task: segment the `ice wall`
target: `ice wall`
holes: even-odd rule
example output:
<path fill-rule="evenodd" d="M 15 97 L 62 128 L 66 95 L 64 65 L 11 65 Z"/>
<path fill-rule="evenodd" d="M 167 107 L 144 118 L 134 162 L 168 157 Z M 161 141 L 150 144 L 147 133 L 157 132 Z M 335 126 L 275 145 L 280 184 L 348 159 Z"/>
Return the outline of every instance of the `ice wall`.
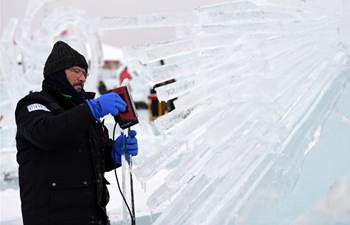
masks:
<path fill-rule="evenodd" d="M 155 43 L 126 50 L 131 62 L 148 76 L 152 84 L 175 77 L 176 82 L 156 89 L 159 97 L 163 100 L 179 97 L 175 104 L 176 110 L 156 120 L 154 125 L 164 138 L 158 147 L 144 154 L 136 173 L 144 182 L 161 172 L 169 172 L 164 182 L 147 201 L 151 209 L 163 212 L 154 224 L 290 224 L 294 217 L 282 218 L 283 200 L 289 195 L 298 182 L 307 155 L 315 149 L 325 128 L 324 124 L 334 110 L 333 106 L 349 81 L 349 73 L 345 72 L 349 61 L 347 48 L 340 34 L 347 28 L 341 26 L 342 2 L 289 1 L 290 4 L 273 1 L 232 1 L 196 9 L 192 14 L 139 16 L 132 18 L 109 18 L 109 26 L 133 28 L 143 27 L 174 26 L 177 30 L 177 39 L 160 43 Z M 165 62 L 164 67 L 157 64 L 159 60 Z"/>

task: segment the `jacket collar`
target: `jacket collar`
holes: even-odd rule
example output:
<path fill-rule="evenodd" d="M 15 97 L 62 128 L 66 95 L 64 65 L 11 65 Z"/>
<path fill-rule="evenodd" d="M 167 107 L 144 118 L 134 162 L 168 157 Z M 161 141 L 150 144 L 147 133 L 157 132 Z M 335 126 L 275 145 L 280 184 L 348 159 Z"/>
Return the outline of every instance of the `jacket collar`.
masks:
<path fill-rule="evenodd" d="M 94 99 L 96 94 L 95 92 L 86 92 L 85 91 L 86 99 Z"/>
<path fill-rule="evenodd" d="M 61 105 L 63 108 L 68 109 L 72 108 L 77 105 L 84 102 L 84 101 L 77 101 L 74 99 L 74 96 L 67 95 L 62 93 L 57 89 L 53 87 L 47 87 L 43 88 L 43 91 L 47 93 L 55 99 L 59 105 Z M 93 92 L 84 92 L 85 101 L 86 99 L 92 99 L 95 97 L 95 93 Z"/>

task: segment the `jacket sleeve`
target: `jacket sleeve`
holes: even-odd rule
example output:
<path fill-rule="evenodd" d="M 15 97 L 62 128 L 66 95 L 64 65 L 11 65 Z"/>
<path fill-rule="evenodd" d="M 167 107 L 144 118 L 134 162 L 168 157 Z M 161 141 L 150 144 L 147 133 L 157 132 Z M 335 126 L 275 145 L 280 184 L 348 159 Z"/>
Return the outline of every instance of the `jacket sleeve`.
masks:
<path fill-rule="evenodd" d="M 70 146 L 78 145 L 80 135 L 88 129 L 90 125 L 95 122 L 89 110 L 88 106 L 84 103 L 62 113 L 54 116 L 47 107 L 40 103 L 33 103 L 35 102 L 20 102 L 17 106 L 15 116 L 16 114 L 17 131 L 23 137 L 31 143 L 41 149 L 55 149 Z"/>

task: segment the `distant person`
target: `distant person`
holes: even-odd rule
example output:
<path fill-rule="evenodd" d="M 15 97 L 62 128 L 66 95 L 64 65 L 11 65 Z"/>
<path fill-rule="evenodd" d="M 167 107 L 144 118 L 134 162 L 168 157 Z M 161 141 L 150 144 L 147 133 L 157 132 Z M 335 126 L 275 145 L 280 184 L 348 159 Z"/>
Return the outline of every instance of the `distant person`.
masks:
<path fill-rule="evenodd" d="M 132 78 L 132 77 L 128 70 L 128 67 L 125 67 L 122 72 L 121 72 L 119 76 L 119 81 L 121 85 L 125 79 L 131 80 Z"/>
<path fill-rule="evenodd" d="M 98 84 L 98 90 L 100 94 L 104 94 L 108 92 L 107 88 L 105 84 L 101 79 Z"/>
<path fill-rule="evenodd" d="M 3 115 L 0 115 L 0 130 L 2 128 L 2 124 L 4 117 Z"/>
<path fill-rule="evenodd" d="M 175 107 L 174 101 L 178 98 L 174 98 L 169 100 L 165 102 L 163 101 L 159 101 L 158 96 L 157 98 L 156 88 L 170 84 L 176 82 L 176 80 L 172 78 L 168 80 L 155 84 L 151 90 L 150 89 L 150 94 L 148 97 L 150 103 L 149 104 L 150 115 L 149 120 L 152 121 L 168 112 L 174 111 Z M 162 59 L 161 62 L 165 63 Z"/>
<path fill-rule="evenodd" d="M 88 64 L 83 56 L 64 42 L 58 41 L 54 46 L 46 61 L 44 68 L 44 78 L 41 91 L 31 93 L 19 101 L 15 112 L 17 127 L 17 161 L 19 165 L 19 180 L 23 225 L 110 225 L 106 210 L 106 206 L 109 201 L 109 194 L 106 186 L 108 182 L 104 177 L 105 172 L 121 166 L 121 152 L 125 145 L 125 154 L 135 156 L 138 152 L 138 147 L 135 130 L 130 131 L 128 136 L 121 134 L 115 141 L 109 138 L 107 130 L 99 120 L 107 114 L 114 116 L 126 110 L 126 104 L 116 93 L 109 93 L 94 99 L 94 93 L 84 92 L 84 85 L 88 75 Z"/>

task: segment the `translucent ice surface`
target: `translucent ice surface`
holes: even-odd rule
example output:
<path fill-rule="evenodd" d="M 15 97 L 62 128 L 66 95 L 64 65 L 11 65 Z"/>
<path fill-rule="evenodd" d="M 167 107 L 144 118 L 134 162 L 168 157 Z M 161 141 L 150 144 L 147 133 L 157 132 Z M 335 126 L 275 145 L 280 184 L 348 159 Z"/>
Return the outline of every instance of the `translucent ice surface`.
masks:
<path fill-rule="evenodd" d="M 151 154 L 135 171 L 145 181 L 165 170 L 170 172 L 165 181 L 148 199 L 150 208 L 163 212 L 154 224 L 303 224 L 302 211 L 306 216 L 317 210 L 311 207 L 323 198 L 321 194 L 305 201 L 310 205 L 310 213 L 297 208 L 286 210 L 288 204 L 297 188 L 303 175 L 303 168 L 309 165 L 308 156 L 321 154 L 323 135 L 331 129 L 328 124 L 331 116 L 337 112 L 335 108 L 345 103 L 339 100 L 349 88 L 348 54 L 339 35 L 345 27 L 340 27 L 339 19 L 342 12 L 338 7 L 335 11 L 322 11 L 323 7 L 308 8 L 308 3 L 290 6 L 249 1 L 234 1 L 227 3 L 202 7 L 195 12 L 200 18 L 192 31 L 170 42 L 142 46 L 129 52 L 131 58 L 141 57 L 143 63 L 184 57 L 188 60 L 158 67 L 143 67 L 152 82 L 164 79 L 163 72 L 172 74 L 168 77 L 175 78 L 176 82 L 156 89 L 160 99 L 166 100 L 178 97 L 175 103 L 176 109 L 155 121 L 155 126 L 165 138 L 159 146 L 158 153 Z M 332 172 L 333 182 L 325 182 L 318 186 L 311 184 L 317 190 L 323 189 L 323 195 L 331 185 L 342 185 L 344 177 Z M 348 221 L 348 196 L 344 198 L 340 221 Z M 349 156 L 343 149 L 347 146 L 343 145 L 335 152 Z M 198 59 L 197 66 L 188 68 L 189 63 Z M 349 133 L 349 129 L 342 129 L 338 137 Z M 329 225 L 336 221 L 331 215 L 323 215 L 331 217 Z M 331 143 L 337 142 L 335 138 L 329 138 Z M 348 175 L 348 165 L 343 172 Z M 345 160 L 339 160 L 339 164 L 343 165 Z"/>

